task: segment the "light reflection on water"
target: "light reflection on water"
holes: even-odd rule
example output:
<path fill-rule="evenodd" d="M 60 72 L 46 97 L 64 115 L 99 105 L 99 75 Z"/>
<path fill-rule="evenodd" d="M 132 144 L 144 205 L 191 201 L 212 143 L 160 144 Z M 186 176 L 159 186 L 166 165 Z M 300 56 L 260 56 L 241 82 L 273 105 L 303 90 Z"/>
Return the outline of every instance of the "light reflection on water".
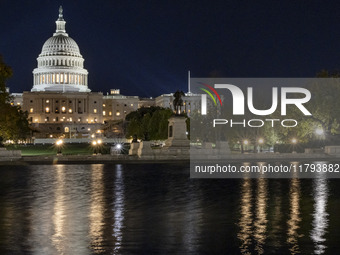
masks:
<path fill-rule="evenodd" d="M 122 165 L 118 165 L 117 164 L 115 173 L 116 179 L 114 185 L 114 204 L 113 208 L 114 216 L 113 235 L 115 239 L 114 250 L 114 254 L 118 254 L 119 251 L 121 247 L 123 235 L 122 231 L 124 218 L 124 185 L 123 172 Z"/>
<path fill-rule="evenodd" d="M 327 207 L 332 193 L 340 188 L 334 180 L 319 179 L 311 180 L 293 178 L 289 180 L 257 179 L 211 180 L 189 180 L 189 168 L 178 165 L 98 165 L 62 165 L 1 168 L 4 178 L 0 179 L 0 233 L 7 233 L 0 236 L 0 254 L 165 254 L 274 254 L 299 254 L 304 253 L 327 254 L 327 247 L 340 247 L 336 237 L 340 234 L 334 233 L 339 227 L 333 226 L 333 233 L 329 233 L 329 215 L 338 215 L 337 211 Z M 334 183 L 332 192 L 329 186 Z"/>
<path fill-rule="evenodd" d="M 238 238 L 241 240 L 240 250 L 242 254 L 251 254 L 250 251 L 250 246 L 252 242 L 252 221 L 253 223 L 252 216 L 253 218 L 252 209 L 252 194 L 251 179 L 247 178 L 246 178 L 242 180 L 241 195 L 241 206 L 240 204 L 241 211 L 240 213 L 241 215 L 239 223 L 240 230 L 238 234 Z"/>
<path fill-rule="evenodd" d="M 326 179 L 321 178 L 313 180 L 313 189 L 314 205 L 313 220 L 312 224 L 313 228 L 310 234 L 310 236 L 313 241 L 315 245 L 314 250 L 314 254 L 324 254 L 326 247 L 325 242 L 326 240 L 325 235 L 327 231 L 328 223 L 328 215 L 327 211 L 328 189 L 328 180 Z"/>
<path fill-rule="evenodd" d="M 291 254 L 300 254 L 300 250 L 299 246 L 298 241 L 301 236 L 299 234 L 300 223 L 301 219 L 300 214 L 300 180 L 295 178 L 293 178 L 290 182 L 289 199 L 290 197 L 290 210 L 289 219 L 287 222 L 288 225 L 287 240 Z"/>
<path fill-rule="evenodd" d="M 102 249 L 104 240 L 104 228 L 105 224 L 104 217 L 105 194 L 104 193 L 105 189 L 103 179 L 104 178 L 103 174 L 103 165 L 95 165 L 92 170 L 91 177 L 91 203 L 90 207 L 89 220 L 90 228 L 89 232 L 91 239 L 91 246 L 95 253 L 99 253 L 103 251 Z"/>

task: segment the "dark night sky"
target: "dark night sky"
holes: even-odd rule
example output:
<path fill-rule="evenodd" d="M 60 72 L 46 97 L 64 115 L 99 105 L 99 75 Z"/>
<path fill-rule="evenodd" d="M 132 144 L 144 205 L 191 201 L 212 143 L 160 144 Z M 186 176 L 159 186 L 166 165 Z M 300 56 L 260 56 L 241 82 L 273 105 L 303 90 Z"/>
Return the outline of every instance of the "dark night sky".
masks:
<path fill-rule="evenodd" d="M 122 93 L 126 95 L 153 96 L 173 92 L 178 89 L 187 90 L 187 71 L 191 70 L 192 77 L 208 77 L 213 74 L 222 77 L 312 77 L 322 69 L 337 69 L 340 65 L 340 1 L 314 1 L 310 0 L 278 1 L 158 1 L 87 1 L 37 1 L 0 0 L 0 52 L 4 57 L 5 62 L 12 66 L 15 75 L 8 83 L 12 93 L 30 90 L 32 86 L 32 71 L 36 66 L 36 59 L 45 41 L 53 34 L 60 4 L 63 5 L 67 33 L 78 43 L 81 53 L 85 59 L 85 67 L 89 72 L 89 87 L 94 91 L 106 92 L 111 88 L 120 88 Z"/>

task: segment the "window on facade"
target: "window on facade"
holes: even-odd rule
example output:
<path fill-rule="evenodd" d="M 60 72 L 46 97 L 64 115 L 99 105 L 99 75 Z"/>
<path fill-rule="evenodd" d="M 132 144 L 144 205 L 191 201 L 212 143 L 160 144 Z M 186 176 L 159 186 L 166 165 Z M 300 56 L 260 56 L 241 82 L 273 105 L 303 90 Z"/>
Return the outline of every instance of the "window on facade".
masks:
<path fill-rule="evenodd" d="M 48 107 L 46 107 L 45 110 L 46 113 L 49 113 L 50 112 L 50 108 Z"/>
<path fill-rule="evenodd" d="M 63 106 L 62 108 L 62 112 L 65 113 L 66 109 L 67 108 Z"/>
<path fill-rule="evenodd" d="M 97 109 L 94 109 L 94 113 L 97 113 Z"/>
<path fill-rule="evenodd" d="M 109 115 L 110 116 L 112 116 L 112 112 L 110 110 Z"/>
<path fill-rule="evenodd" d="M 103 111 L 103 116 L 107 115 L 106 114 L 106 111 Z"/>
<path fill-rule="evenodd" d="M 116 116 L 120 116 L 120 112 L 118 110 L 116 113 Z"/>
<path fill-rule="evenodd" d="M 49 103 L 49 100 L 46 100 L 46 103 Z"/>
<path fill-rule="evenodd" d="M 30 113 L 33 113 L 34 109 L 32 108 L 30 108 Z"/>
<path fill-rule="evenodd" d="M 131 107 L 133 107 L 133 104 L 131 104 Z"/>
<path fill-rule="evenodd" d="M 104 107 L 107 105 L 103 104 L 103 108 Z"/>
<path fill-rule="evenodd" d="M 55 113 L 59 113 L 59 108 L 57 106 L 55 109 Z"/>
<path fill-rule="evenodd" d="M 94 105 L 95 104 L 98 102 L 94 101 Z"/>
<path fill-rule="evenodd" d="M 72 113 L 72 109 L 70 107 L 69 112 L 70 113 Z"/>
<path fill-rule="evenodd" d="M 68 133 L 69 131 L 69 127 L 65 127 L 64 130 L 65 133 Z"/>
<path fill-rule="evenodd" d="M 33 103 L 33 100 L 30 100 L 30 103 Z"/>

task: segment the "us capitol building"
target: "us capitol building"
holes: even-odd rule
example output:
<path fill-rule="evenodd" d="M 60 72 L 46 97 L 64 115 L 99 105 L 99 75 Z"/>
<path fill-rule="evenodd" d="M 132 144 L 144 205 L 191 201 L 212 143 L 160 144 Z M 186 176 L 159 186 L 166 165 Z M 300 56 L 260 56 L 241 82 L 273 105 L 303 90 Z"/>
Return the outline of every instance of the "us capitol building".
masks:
<path fill-rule="evenodd" d="M 24 111 L 29 112 L 29 120 L 33 129 L 36 137 L 47 138 L 64 136 L 71 137 L 85 137 L 92 133 L 112 127 L 109 123 L 123 121 L 127 114 L 141 107 L 159 106 L 172 108 L 173 94 L 165 94 L 155 98 L 140 98 L 137 96 L 127 96 L 121 95 L 119 89 L 112 89 L 106 96 L 101 92 L 91 92 L 88 86 L 88 72 L 84 67 L 84 59 L 77 44 L 66 32 L 65 26 L 66 22 L 63 17 L 63 10 L 61 6 L 59 9 L 59 16 L 56 22 L 56 32 L 43 45 L 42 50 L 37 59 L 37 67 L 33 71 L 33 87 L 30 92 L 17 93 L 13 93 L 13 104 L 21 105 Z M 184 102 L 185 111 L 189 114 L 195 109 L 200 109 L 200 96 L 189 93 L 187 93 Z"/>

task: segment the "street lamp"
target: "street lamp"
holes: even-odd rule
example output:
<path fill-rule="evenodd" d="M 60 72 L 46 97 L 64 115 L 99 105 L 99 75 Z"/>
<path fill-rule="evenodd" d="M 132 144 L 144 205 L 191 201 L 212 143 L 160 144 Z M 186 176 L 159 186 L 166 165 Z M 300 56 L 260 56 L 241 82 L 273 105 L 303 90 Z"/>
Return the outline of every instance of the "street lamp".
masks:
<path fill-rule="evenodd" d="M 324 130 L 322 128 L 318 128 L 315 130 L 315 134 L 319 136 L 325 135 L 324 134 Z"/>
<path fill-rule="evenodd" d="M 262 146 L 264 143 L 264 139 L 262 138 L 260 138 L 259 137 L 258 142 L 260 148 L 260 152 L 262 152 Z"/>
<path fill-rule="evenodd" d="M 296 138 L 292 138 L 291 141 L 291 142 L 293 145 L 293 152 L 291 153 L 296 153 L 295 148 L 296 145 L 298 141 Z"/>
<path fill-rule="evenodd" d="M 100 154 L 101 154 L 101 149 L 102 141 L 103 140 L 99 139 L 97 141 L 97 153 Z"/>
<path fill-rule="evenodd" d="M 92 141 L 92 145 L 94 149 L 94 153 L 95 155 L 97 154 L 101 154 L 100 147 L 102 143 L 102 140 L 100 139 L 96 139 L 98 140 L 94 140 Z"/>
<path fill-rule="evenodd" d="M 95 141 L 92 141 L 92 145 L 94 148 L 94 153 L 96 156 L 97 152 L 97 141 L 93 140 Z"/>
<path fill-rule="evenodd" d="M 57 151 L 57 155 L 61 155 L 62 153 L 61 149 L 63 142 L 63 141 L 64 140 L 60 139 L 56 141 Z"/>

